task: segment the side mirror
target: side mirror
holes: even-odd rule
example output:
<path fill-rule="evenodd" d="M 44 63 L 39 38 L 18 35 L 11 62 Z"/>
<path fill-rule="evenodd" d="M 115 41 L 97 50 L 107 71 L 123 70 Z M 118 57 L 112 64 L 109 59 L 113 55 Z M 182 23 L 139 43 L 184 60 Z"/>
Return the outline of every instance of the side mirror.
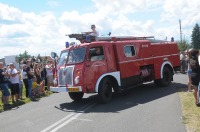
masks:
<path fill-rule="evenodd" d="M 51 52 L 51 57 L 54 58 L 58 55 L 54 52 Z"/>

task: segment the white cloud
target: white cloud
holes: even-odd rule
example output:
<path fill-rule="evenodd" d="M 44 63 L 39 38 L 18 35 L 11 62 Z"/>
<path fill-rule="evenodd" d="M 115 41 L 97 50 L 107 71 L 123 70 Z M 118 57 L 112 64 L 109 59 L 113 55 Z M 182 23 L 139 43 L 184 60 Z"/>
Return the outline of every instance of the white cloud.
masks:
<path fill-rule="evenodd" d="M 182 21 L 182 25 L 187 27 L 188 26 L 194 26 L 194 24 L 200 21 L 200 17 L 199 12 L 200 4 L 198 0 L 178 0 L 175 2 L 170 1 L 172 0 L 166 0 L 163 7 L 164 10 L 162 14 L 162 20 L 167 21 L 178 21 L 178 19 L 181 19 Z"/>
<path fill-rule="evenodd" d="M 47 54 L 49 55 L 51 51 L 57 51 L 57 52 L 63 48 L 66 37 L 60 32 L 59 28 L 61 28 L 58 23 L 58 22 L 57 18 L 52 14 L 53 13 L 47 12 L 37 15 L 33 13 L 26 13 L 22 12 L 15 8 L 0 4 L 2 11 L 1 12 L 0 19 L 5 21 L 12 21 L 12 24 L 7 24 L 6 22 L 0 25 L 0 32 L 1 30 L 0 39 L 0 45 L 7 44 L 7 46 L 2 47 L 0 50 L 0 57 L 2 57 L 6 55 L 10 55 L 22 53 L 26 50 L 27 51 L 31 54 L 39 54 L 39 53 L 43 55 Z M 3 11 L 7 11 L 9 13 L 4 14 Z M 20 21 L 20 23 L 16 22 L 16 20 Z M 10 46 L 12 45 L 13 47 Z"/>
<path fill-rule="evenodd" d="M 112 14 L 116 15 L 121 14 L 134 13 L 139 11 L 143 11 L 152 10 L 154 8 L 158 8 L 156 7 L 162 3 L 162 1 L 158 0 L 153 0 L 155 1 L 149 0 L 118 0 L 114 0 L 116 1 L 110 0 L 100 0 L 102 1 L 96 0 L 92 0 L 95 2 L 95 6 L 99 9 L 97 10 L 105 14 Z"/>
<path fill-rule="evenodd" d="M 0 10 L 1 8 L 0 13 L 0 19 L 5 20 L 3 19 L 8 20 L 13 20 L 11 21 L 21 20 L 19 18 L 21 15 L 21 11 L 19 9 L 12 7 L 11 7 L 7 5 L 1 4 L 0 2 Z"/>

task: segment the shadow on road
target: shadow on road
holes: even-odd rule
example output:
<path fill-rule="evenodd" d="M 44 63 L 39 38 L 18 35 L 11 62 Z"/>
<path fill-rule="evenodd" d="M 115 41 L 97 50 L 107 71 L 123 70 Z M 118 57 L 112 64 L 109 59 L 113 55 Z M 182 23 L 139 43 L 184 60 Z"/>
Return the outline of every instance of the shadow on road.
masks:
<path fill-rule="evenodd" d="M 113 97 L 112 101 L 106 104 L 99 104 L 97 100 L 98 100 L 98 96 L 97 95 L 93 95 L 87 98 L 83 98 L 81 101 L 77 102 L 73 101 L 74 102 L 68 102 L 61 104 L 60 103 L 60 107 L 56 107 L 55 105 L 56 108 L 67 112 L 71 111 L 79 113 L 77 112 L 79 112 L 77 108 L 79 108 L 91 102 L 94 102 L 96 105 L 91 109 L 87 111 L 88 113 L 93 112 L 114 112 L 116 113 L 122 110 L 132 108 L 130 107 L 134 107 L 140 104 L 144 104 L 172 94 L 174 94 L 179 90 L 183 91 L 187 91 L 187 85 L 178 83 L 172 83 L 170 86 L 166 87 L 157 87 L 153 84 L 155 83 L 147 83 L 149 84 L 144 84 L 135 88 L 126 91 L 120 94 Z"/>
<path fill-rule="evenodd" d="M 185 84 L 178 83 L 174 83 L 174 85 L 177 89 L 177 92 L 187 92 L 188 90 L 188 86 Z"/>

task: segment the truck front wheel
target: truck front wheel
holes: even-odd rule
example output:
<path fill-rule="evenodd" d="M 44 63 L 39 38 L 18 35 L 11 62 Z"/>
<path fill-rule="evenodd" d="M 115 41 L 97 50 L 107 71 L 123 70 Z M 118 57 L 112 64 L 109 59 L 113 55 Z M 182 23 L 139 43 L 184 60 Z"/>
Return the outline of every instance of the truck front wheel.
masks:
<path fill-rule="evenodd" d="M 169 86 L 171 83 L 173 76 L 171 71 L 168 67 L 164 67 L 163 72 L 163 78 L 161 79 L 154 80 L 154 82 L 157 86 L 166 87 L 164 86 Z"/>
<path fill-rule="evenodd" d="M 100 82 L 99 87 L 98 95 L 100 103 L 108 103 L 112 98 L 112 84 L 109 78 L 106 78 L 104 79 Z"/>
<path fill-rule="evenodd" d="M 77 101 L 81 100 L 84 94 L 83 92 L 69 92 L 69 95 L 72 100 Z"/>

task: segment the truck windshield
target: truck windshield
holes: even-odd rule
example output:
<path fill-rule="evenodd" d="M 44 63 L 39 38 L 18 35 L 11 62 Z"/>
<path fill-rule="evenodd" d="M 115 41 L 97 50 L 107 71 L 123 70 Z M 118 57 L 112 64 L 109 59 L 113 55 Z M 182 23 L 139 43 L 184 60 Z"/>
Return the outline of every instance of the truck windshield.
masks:
<path fill-rule="evenodd" d="M 68 50 L 64 50 L 66 51 L 61 52 L 60 57 L 58 64 L 60 66 L 65 64 L 68 54 Z"/>
<path fill-rule="evenodd" d="M 86 49 L 85 47 L 81 47 L 83 48 L 72 49 L 69 51 L 69 55 L 67 64 L 69 64 L 80 63 L 84 61 Z"/>

